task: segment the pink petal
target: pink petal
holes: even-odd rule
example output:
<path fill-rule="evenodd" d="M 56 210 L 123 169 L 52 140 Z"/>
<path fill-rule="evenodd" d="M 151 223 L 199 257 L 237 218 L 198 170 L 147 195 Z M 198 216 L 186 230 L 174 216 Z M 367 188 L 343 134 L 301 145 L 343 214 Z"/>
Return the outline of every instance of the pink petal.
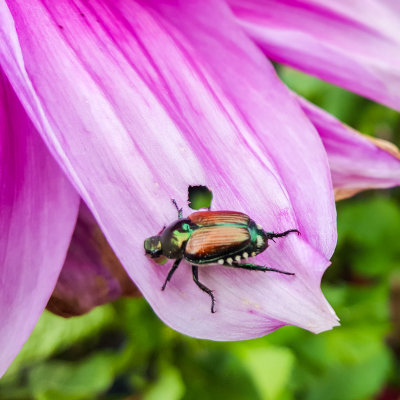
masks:
<path fill-rule="evenodd" d="M 327 152 L 331 171 L 336 200 L 344 199 L 364 190 L 375 188 L 386 188 L 400 185 L 400 153 L 396 146 L 386 141 L 366 136 L 345 125 L 328 113 L 302 98 L 297 96 L 299 103 L 320 134 L 322 141 Z"/>
<path fill-rule="evenodd" d="M 397 0 L 261 0 L 228 0 L 240 23 L 248 34 L 261 46 L 267 56 L 276 61 L 287 64 L 399 110 L 400 107 L 400 9 Z"/>
<path fill-rule="evenodd" d="M 88 312 L 94 307 L 114 300 L 122 296 L 139 296 L 140 294 L 118 260 L 93 217 L 85 204 L 81 203 L 77 222 L 65 262 L 55 288 L 46 308 L 53 313 L 66 317 L 80 315 Z"/>
<path fill-rule="evenodd" d="M 316 132 L 288 91 L 277 78 L 271 65 L 235 24 L 229 9 L 219 1 L 148 3 L 144 6 L 133 1 L 69 1 L 9 0 L 10 10 L 1 5 L 0 59 L 27 109 L 32 110 L 47 144 L 68 173 L 93 213 L 110 244 L 137 286 L 161 318 L 175 329 L 193 336 L 220 340 L 249 338 L 263 335 L 285 324 L 295 324 L 318 333 L 335 325 L 338 320 L 320 292 L 319 283 L 336 243 L 335 208 L 326 154 Z M 188 185 L 207 185 L 214 193 L 213 209 L 229 209 L 247 212 L 269 230 L 278 231 L 298 227 L 303 236 L 292 235 L 280 240 L 258 258 L 256 262 L 296 273 L 295 277 L 215 267 L 200 270 L 200 280 L 215 291 L 217 299 L 217 314 L 210 314 L 210 299 L 193 284 L 190 267 L 183 263 L 166 291 L 160 290 L 170 265 L 159 266 L 144 257 L 143 241 L 177 218 L 171 199 L 175 198 L 188 214 L 185 204 Z"/>
<path fill-rule="evenodd" d="M 3 72 L 0 71 L 1 99 L 0 112 L 0 238 L 0 246 L 0 377 L 25 342 L 46 305 L 53 289 L 64 260 L 78 211 L 79 198 L 58 166 L 49 154 L 40 137 L 27 116 Z"/>

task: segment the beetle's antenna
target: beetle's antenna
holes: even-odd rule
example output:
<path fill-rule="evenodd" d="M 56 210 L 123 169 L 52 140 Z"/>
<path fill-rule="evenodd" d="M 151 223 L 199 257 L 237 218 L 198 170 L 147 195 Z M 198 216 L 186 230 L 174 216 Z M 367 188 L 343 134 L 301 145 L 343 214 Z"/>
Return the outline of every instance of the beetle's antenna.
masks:
<path fill-rule="evenodd" d="M 179 208 L 175 199 L 172 199 L 172 203 L 173 203 L 178 212 L 178 219 L 182 219 L 183 215 L 183 211 L 182 208 Z"/>

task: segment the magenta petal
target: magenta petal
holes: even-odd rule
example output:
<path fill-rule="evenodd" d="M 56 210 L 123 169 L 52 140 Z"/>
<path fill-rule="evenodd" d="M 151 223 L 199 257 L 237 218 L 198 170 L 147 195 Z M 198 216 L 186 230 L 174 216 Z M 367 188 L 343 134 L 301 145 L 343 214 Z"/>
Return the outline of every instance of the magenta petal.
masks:
<path fill-rule="evenodd" d="M 0 41 L 0 59 L 27 109 L 31 110 L 41 128 L 43 137 L 82 195 L 117 255 L 140 290 L 161 318 L 174 328 L 194 336 L 215 339 L 243 339 L 263 335 L 284 324 L 294 324 L 318 332 L 336 325 L 337 318 L 321 294 L 320 281 L 336 243 L 335 207 L 327 157 L 317 132 L 278 78 L 269 62 L 237 26 L 228 7 L 219 1 L 137 3 L 133 1 L 68 1 L 9 0 L 9 9 L 3 5 Z M 175 198 L 188 214 L 185 204 L 188 185 L 201 184 L 210 187 L 214 195 L 213 209 L 243 210 L 269 230 L 278 232 L 297 227 L 302 236 L 294 234 L 280 240 L 258 258 L 256 262 L 296 273 L 296 277 L 236 270 L 220 267 L 206 267 L 199 272 L 201 281 L 214 290 L 217 298 L 217 313 L 210 314 L 210 300 L 192 281 L 190 267 L 183 262 L 166 291 L 160 290 L 170 265 L 159 266 L 144 257 L 143 239 L 159 232 L 162 226 L 178 218 L 170 198 Z"/>
<path fill-rule="evenodd" d="M 397 0 L 373 0 L 369 1 L 351 0 L 300 0 L 228 0 L 240 23 L 248 34 L 260 45 L 268 57 L 279 62 L 290 65 L 320 78 L 397 109 L 400 109 L 400 9 Z"/>
<path fill-rule="evenodd" d="M 140 294 L 122 266 L 109 245 L 95 220 L 85 204 L 81 202 L 78 218 L 64 265 L 61 272 L 54 290 L 46 308 L 53 313 L 66 317 L 74 316 L 86 313 L 94 307 L 114 300 L 122 296 L 139 296 Z"/>
<path fill-rule="evenodd" d="M 328 155 L 335 195 L 337 200 L 343 199 L 363 190 L 374 188 L 386 188 L 400 185 L 400 152 L 394 145 L 388 142 L 363 135 L 351 128 L 345 125 L 328 113 L 302 98 L 296 96 L 301 106 L 318 131 Z"/>
<path fill-rule="evenodd" d="M 46 305 L 63 264 L 78 211 L 79 197 L 49 153 L 18 100 L 4 75 L 0 71 L 1 98 L 0 113 L 0 235 L 1 239 L 0 244 L 0 376 L 3 374 L 26 340 Z"/>

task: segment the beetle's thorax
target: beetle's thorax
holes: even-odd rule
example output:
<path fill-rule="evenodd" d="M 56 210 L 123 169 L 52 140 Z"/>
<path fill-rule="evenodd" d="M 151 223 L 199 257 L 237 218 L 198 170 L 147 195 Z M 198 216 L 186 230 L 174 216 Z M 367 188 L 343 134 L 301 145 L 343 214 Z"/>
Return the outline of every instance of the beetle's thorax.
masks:
<path fill-rule="evenodd" d="M 180 219 L 171 224 L 163 231 L 161 235 L 161 239 L 162 251 L 163 255 L 171 259 L 175 259 L 180 258 L 183 256 L 185 250 L 186 244 L 191 235 L 193 231 L 194 226 L 189 219 Z"/>

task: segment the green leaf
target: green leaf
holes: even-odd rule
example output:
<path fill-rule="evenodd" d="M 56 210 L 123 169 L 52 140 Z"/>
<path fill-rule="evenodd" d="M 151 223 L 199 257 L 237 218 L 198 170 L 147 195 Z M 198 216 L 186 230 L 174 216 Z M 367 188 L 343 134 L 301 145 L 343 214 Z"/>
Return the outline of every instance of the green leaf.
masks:
<path fill-rule="evenodd" d="M 387 379 L 391 365 L 390 357 L 387 351 L 383 351 L 368 358 L 364 362 L 357 364 L 345 364 L 332 366 L 324 374 L 316 380 L 310 390 L 307 400 L 338 400 L 361 400 L 369 398 L 377 393 Z"/>
<path fill-rule="evenodd" d="M 20 368 L 36 361 L 45 359 L 57 351 L 64 349 L 77 341 L 93 335 L 105 326 L 110 324 L 114 316 L 114 311 L 110 305 L 105 305 L 94 309 L 89 313 L 85 315 L 68 319 L 57 316 L 45 310 L 31 335 L 3 378 L 6 382 L 9 376 L 17 373 Z"/>
<path fill-rule="evenodd" d="M 240 350 L 241 360 L 252 378 L 256 388 L 260 394 L 260 398 L 264 400 L 276 400 L 281 399 L 289 384 L 291 375 L 295 360 L 293 353 L 289 349 L 282 347 L 268 346 L 257 346 L 243 345 Z"/>
<path fill-rule="evenodd" d="M 47 362 L 37 366 L 32 369 L 29 374 L 29 385 L 35 398 L 43 400 L 63 399 L 74 400 L 92 399 L 96 395 L 106 390 L 112 383 L 114 379 L 115 370 L 113 366 L 113 357 L 106 354 L 99 353 L 81 362 L 69 362 L 56 360 Z"/>
<path fill-rule="evenodd" d="M 178 400 L 182 398 L 185 390 L 185 386 L 182 380 L 179 370 L 170 366 L 169 366 L 162 369 L 158 380 L 149 388 L 143 397 L 143 400 Z"/>
<path fill-rule="evenodd" d="M 388 276 L 394 269 L 400 269 L 400 248 L 397 241 L 400 236 L 400 209 L 394 200 L 378 197 L 368 199 L 358 198 L 343 204 L 339 204 L 338 211 L 339 216 L 338 223 L 338 233 L 339 239 L 337 251 L 333 259 L 332 269 L 339 267 L 343 268 L 350 267 L 359 276 L 371 277 Z M 335 271 L 328 271 L 329 276 Z"/>

